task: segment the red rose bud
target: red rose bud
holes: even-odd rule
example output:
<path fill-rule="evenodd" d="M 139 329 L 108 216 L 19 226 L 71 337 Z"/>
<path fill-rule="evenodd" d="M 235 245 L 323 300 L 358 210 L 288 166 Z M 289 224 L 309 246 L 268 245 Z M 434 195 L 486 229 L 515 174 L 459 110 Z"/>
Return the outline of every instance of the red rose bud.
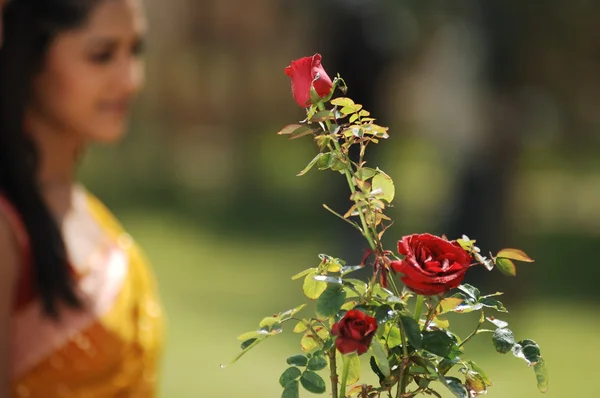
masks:
<path fill-rule="evenodd" d="M 299 106 L 306 108 L 311 105 L 311 86 L 315 90 L 319 97 L 323 98 L 327 96 L 331 90 L 333 84 L 320 62 L 322 58 L 320 54 L 316 54 L 311 57 L 305 57 L 291 62 L 290 66 L 286 67 L 285 72 L 291 79 L 292 94 Z"/>
<path fill-rule="evenodd" d="M 402 260 L 392 262 L 391 266 L 394 270 L 403 274 L 401 278 L 405 285 L 418 294 L 427 295 L 436 295 L 450 290 L 459 286 L 463 280 L 466 272 L 471 267 L 472 256 L 455 241 L 451 241 L 429 234 L 415 234 L 403 237 L 398 243 L 398 252 L 406 257 Z"/>
<path fill-rule="evenodd" d="M 375 319 L 359 310 L 352 310 L 347 312 L 341 320 L 333 325 L 331 332 L 334 336 L 337 336 L 335 343 L 338 350 L 343 354 L 349 354 L 355 352 L 361 355 L 367 352 L 377 328 L 377 323 Z"/>

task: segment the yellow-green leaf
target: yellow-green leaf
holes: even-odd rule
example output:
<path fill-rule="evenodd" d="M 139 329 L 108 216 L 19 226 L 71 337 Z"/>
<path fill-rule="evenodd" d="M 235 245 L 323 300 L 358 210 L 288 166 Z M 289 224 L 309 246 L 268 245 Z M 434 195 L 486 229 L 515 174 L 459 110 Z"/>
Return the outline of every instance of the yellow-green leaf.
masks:
<path fill-rule="evenodd" d="M 526 253 L 521 250 L 512 248 L 506 248 L 501 250 L 497 253 L 496 257 L 509 259 L 517 261 L 528 262 L 534 262 L 534 260 L 529 257 Z"/>
<path fill-rule="evenodd" d="M 345 97 L 340 97 L 332 100 L 331 99 L 331 104 L 333 105 L 345 107 L 346 106 L 352 106 L 355 104 L 353 100 L 349 98 Z"/>
<path fill-rule="evenodd" d="M 358 355 L 354 354 L 351 354 L 347 356 L 346 360 L 350 361 L 347 382 L 347 386 L 356 383 L 360 378 L 360 359 Z M 336 349 L 336 359 L 337 371 L 338 375 L 342 375 L 343 365 L 343 360 L 342 355 Z"/>
<path fill-rule="evenodd" d="M 300 124 L 290 124 L 281 129 L 277 134 L 282 135 L 292 134 L 292 133 L 300 128 L 304 127 L 306 127 Z"/>
<path fill-rule="evenodd" d="M 296 325 L 293 330 L 294 333 L 300 333 L 305 332 L 308 328 L 308 321 L 299 321 Z"/>
<path fill-rule="evenodd" d="M 327 282 L 318 281 L 313 278 L 317 275 L 315 271 L 311 271 L 310 273 L 306 275 L 303 285 L 303 290 L 306 296 L 311 299 L 316 299 L 326 290 L 327 286 Z"/>
<path fill-rule="evenodd" d="M 379 198 L 391 203 L 395 195 L 395 188 L 394 184 L 392 180 L 387 174 L 380 170 L 378 170 L 378 174 L 373 177 L 372 182 L 372 186 L 371 195 Z"/>
<path fill-rule="evenodd" d="M 496 267 L 504 274 L 510 276 L 516 276 L 516 267 L 515 265 L 510 259 L 506 258 L 496 258 Z"/>

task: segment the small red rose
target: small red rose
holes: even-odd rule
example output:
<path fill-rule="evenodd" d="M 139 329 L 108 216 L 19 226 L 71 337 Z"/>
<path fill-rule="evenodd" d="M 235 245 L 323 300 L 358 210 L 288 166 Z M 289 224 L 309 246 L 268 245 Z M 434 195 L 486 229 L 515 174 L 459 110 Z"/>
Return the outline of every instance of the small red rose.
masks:
<path fill-rule="evenodd" d="M 286 67 L 285 72 L 291 79 L 292 93 L 294 98 L 298 105 L 305 108 L 310 106 L 310 93 L 312 86 L 322 99 L 328 95 L 332 87 L 332 81 L 320 63 L 322 58 L 320 54 L 316 54 L 311 57 L 305 57 L 291 62 L 290 66 Z"/>
<path fill-rule="evenodd" d="M 333 325 L 331 333 L 338 337 L 335 341 L 336 347 L 342 354 L 349 354 L 355 352 L 361 355 L 367 352 L 377 328 L 377 323 L 375 319 L 359 310 L 352 310 L 347 312 L 341 320 Z"/>
<path fill-rule="evenodd" d="M 390 264 L 394 270 L 403 274 L 401 280 L 412 290 L 418 294 L 427 295 L 434 295 L 443 293 L 459 286 L 463 280 L 466 272 L 471 266 L 472 256 L 455 241 L 450 241 L 427 233 L 425 234 L 415 234 L 403 237 L 398 243 L 398 252 L 406 257 L 402 260 L 394 261 Z"/>

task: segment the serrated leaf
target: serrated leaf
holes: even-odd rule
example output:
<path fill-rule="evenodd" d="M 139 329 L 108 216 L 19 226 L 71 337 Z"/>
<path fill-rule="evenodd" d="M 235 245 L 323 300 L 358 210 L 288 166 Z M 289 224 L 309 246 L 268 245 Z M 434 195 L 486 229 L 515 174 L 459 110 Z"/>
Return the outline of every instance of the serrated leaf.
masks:
<path fill-rule="evenodd" d="M 395 325 L 387 323 L 385 328 L 385 332 L 384 336 L 386 337 L 386 342 L 389 348 L 393 348 L 401 345 L 402 341 L 399 328 Z"/>
<path fill-rule="evenodd" d="M 422 344 L 422 348 L 436 355 L 449 359 L 453 359 L 460 355 L 461 351 L 455 338 L 444 331 L 431 331 L 429 332 L 423 332 Z"/>
<path fill-rule="evenodd" d="M 289 319 L 303 309 L 306 305 L 307 304 L 302 304 L 294 308 L 284 311 L 279 314 L 280 322 L 284 321 Z"/>
<path fill-rule="evenodd" d="M 298 379 L 302 374 L 301 370 L 299 368 L 292 366 L 285 370 L 281 375 L 279 379 L 279 382 L 281 386 L 285 388 L 290 383 Z"/>
<path fill-rule="evenodd" d="M 458 398 L 469 398 L 469 393 L 465 386 L 464 386 L 460 380 L 454 377 L 445 377 L 445 383 L 449 390 Z"/>
<path fill-rule="evenodd" d="M 515 344 L 515 340 L 512 331 L 506 328 L 499 328 L 494 332 L 493 339 L 493 343 L 497 352 L 504 354 L 508 352 L 512 349 Z"/>
<path fill-rule="evenodd" d="M 460 298 L 454 297 L 450 297 L 442 300 L 440 302 L 438 306 L 438 314 L 442 314 L 454 311 L 464 300 Z"/>
<path fill-rule="evenodd" d="M 479 303 L 486 307 L 495 309 L 496 310 L 500 312 L 505 312 L 505 313 L 509 312 L 507 310 L 501 302 L 495 299 L 488 297 L 484 297 L 486 298 L 480 298 Z"/>
<path fill-rule="evenodd" d="M 298 354 L 288 357 L 286 361 L 288 365 L 299 366 L 307 366 L 308 360 L 306 356 L 301 354 Z"/>
<path fill-rule="evenodd" d="M 327 362 L 325 358 L 321 356 L 312 356 L 308 362 L 307 369 L 311 371 L 318 371 L 323 369 L 327 366 Z"/>
<path fill-rule="evenodd" d="M 333 112 L 329 110 L 325 110 L 315 113 L 309 120 L 312 122 L 322 122 L 326 120 L 331 120 L 335 119 L 335 116 Z"/>
<path fill-rule="evenodd" d="M 316 165 L 319 170 L 325 170 L 331 168 L 335 163 L 336 158 L 335 157 L 332 153 L 325 153 L 320 157 L 316 163 Z"/>
<path fill-rule="evenodd" d="M 369 362 L 370 366 L 372 370 L 377 376 L 379 380 L 384 380 L 386 376 L 385 376 L 379 368 L 377 364 L 377 359 L 376 361 L 375 356 L 371 356 Z"/>
<path fill-rule="evenodd" d="M 465 376 L 465 385 L 467 389 L 471 394 L 470 396 L 475 396 L 485 394 L 487 393 L 487 385 L 482 376 L 477 372 L 470 370 L 468 370 Z"/>
<path fill-rule="evenodd" d="M 352 106 L 355 104 L 353 100 L 349 98 L 345 97 L 339 97 L 331 100 L 331 104 L 337 106 L 343 106 L 341 107 L 348 106 Z"/>
<path fill-rule="evenodd" d="M 277 317 L 265 317 L 260 321 L 259 326 L 261 328 L 269 327 L 279 322 L 279 318 Z"/>
<path fill-rule="evenodd" d="M 281 135 L 285 135 L 292 134 L 292 133 L 300 128 L 306 127 L 306 126 L 299 124 L 290 124 L 281 129 L 277 134 Z"/>
<path fill-rule="evenodd" d="M 505 258 L 496 258 L 496 268 L 504 274 L 508 276 L 516 276 L 516 267 L 514 263 L 509 259 Z"/>
<path fill-rule="evenodd" d="M 321 394 L 326 391 L 326 387 L 325 382 L 317 373 L 310 371 L 305 371 L 300 378 L 300 382 L 303 387 L 308 391 L 315 394 Z"/>
<path fill-rule="evenodd" d="M 346 297 L 346 293 L 343 287 L 339 285 L 334 284 L 330 284 L 326 289 L 319 297 L 316 304 L 316 310 L 317 314 L 321 317 L 328 318 L 333 316 L 339 311 L 341 307 L 344 303 Z"/>
<path fill-rule="evenodd" d="M 372 188 L 371 195 L 375 196 L 386 201 L 390 204 L 393 200 L 395 195 L 395 187 L 392 179 L 386 174 L 382 170 L 377 170 L 378 174 L 373 177 L 372 182 Z M 380 192 L 375 195 L 373 194 L 378 191 Z"/>
<path fill-rule="evenodd" d="M 414 318 L 407 316 L 402 316 L 400 319 L 409 344 L 416 349 L 421 349 L 423 341 L 423 336 L 421 333 L 420 326 Z"/>
<path fill-rule="evenodd" d="M 313 299 L 317 299 L 327 288 L 327 283 L 320 281 L 315 280 L 314 277 L 317 273 L 313 270 L 306 275 L 303 285 L 303 289 L 304 293 L 308 298 Z"/>
<path fill-rule="evenodd" d="M 290 382 L 285 388 L 282 393 L 282 398 L 299 398 L 299 383 L 296 379 L 295 381 Z"/>
<path fill-rule="evenodd" d="M 513 260 L 517 261 L 528 262 L 534 262 L 534 260 L 529 257 L 526 253 L 521 250 L 512 248 L 506 248 L 499 251 L 496 256 L 498 258 L 504 258 Z"/>
<path fill-rule="evenodd" d="M 480 290 L 475 287 L 469 284 L 462 284 L 458 286 L 458 289 L 467 294 L 468 296 L 477 301 L 480 297 Z"/>

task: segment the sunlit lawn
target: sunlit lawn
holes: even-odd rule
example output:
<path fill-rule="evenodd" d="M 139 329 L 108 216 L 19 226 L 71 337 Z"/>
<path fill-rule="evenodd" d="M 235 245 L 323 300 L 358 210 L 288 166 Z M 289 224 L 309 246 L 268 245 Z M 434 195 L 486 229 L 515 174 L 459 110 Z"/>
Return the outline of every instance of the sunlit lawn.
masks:
<path fill-rule="evenodd" d="M 314 242 L 273 243 L 217 237 L 190 223 L 167 215 L 122 213 L 124 223 L 143 246 L 154 264 L 169 318 L 169 329 L 161 396 L 165 398 L 233 398 L 278 397 L 282 394 L 277 379 L 286 366 L 285 357 L 297 353 L 296 336 L 289 332 L 266 341 L 233 366 L 223 369 L 219 365 L 227 362 L 238 353 L 239 347 L 236 337 L 243 332 L 254 329 L 262 317 L 294 306 L 302 302 L 300 283 L 289 280 L 292 274 L 315 264 L 316 254 L 324 250 Z M 545 396 L 561 398 L 596 397 L 597 363 L 600 352 L 600 321 L 596 308 L 571 302 L 540 301 L 529 307 L 517 309 L 513 307 L 510 315 L 503 318 L 512 323 L 517 339 L 532 338 L 539 343 L 550 369 L 550 390 Z M 470 347 L 470 357 L 481 365 L 495 383 L 487 396 L 506 398 L 529 398 L 543 395 L 537 393 L 533 371 L 527 368 L 524 362 L 511 356 L 502 356 L 494 351 L 488 335 L 480 335 Z M 309 393 L 301 393 L 301 397 L 309 397 Z"/>

